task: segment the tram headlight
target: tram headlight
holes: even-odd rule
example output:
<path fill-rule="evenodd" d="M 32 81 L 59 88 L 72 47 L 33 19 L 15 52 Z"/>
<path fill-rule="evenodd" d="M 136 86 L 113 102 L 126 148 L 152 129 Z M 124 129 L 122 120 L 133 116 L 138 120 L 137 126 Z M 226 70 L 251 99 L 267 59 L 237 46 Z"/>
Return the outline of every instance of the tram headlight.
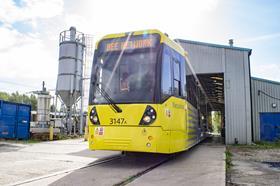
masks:
<path fill-rule="evenodd" d="M 97 108 L 93 107 L 90 112 L 90 113 L 89 117 L 91 122 L 96 125 L 99 125 L 100 124 L 97 112 L 96 113 L 96 109 Z"/>
<path fill-rule="evenodd" d="M 144 122 L 149 123 L 150 123 L 151 119 L 151 117 L 149 116 L 145 116 L 143 119 Z"/>
<path fill-rule="evenodd" d="M 154 108 L 148 105 L 146 108 L 144 113 L 140 122 L 140 125 L 147 125 L 151 124 L 155 121 L 157 116 L 156 112 Z"/>
<path fill-rule="evenodd" d="M 93 122 L 96 123 L 98 122 L 98 120 L 97 116 L 94 116 L 93 118 Z"/>

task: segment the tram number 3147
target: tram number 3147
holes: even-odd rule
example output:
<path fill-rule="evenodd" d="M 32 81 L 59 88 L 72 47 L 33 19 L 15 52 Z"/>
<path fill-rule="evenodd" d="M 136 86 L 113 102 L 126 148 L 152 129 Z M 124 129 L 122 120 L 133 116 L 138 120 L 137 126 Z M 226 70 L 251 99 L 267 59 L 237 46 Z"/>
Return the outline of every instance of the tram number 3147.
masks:
<path fill-rule="evenodd" d="M 123 118 L 110 118 L 110 123 L 108 124 L 115 125 L 113 124 L 118 125 L 119 123 L 119 125 L 123 124 L 127 124 L 126 120 Z"/>

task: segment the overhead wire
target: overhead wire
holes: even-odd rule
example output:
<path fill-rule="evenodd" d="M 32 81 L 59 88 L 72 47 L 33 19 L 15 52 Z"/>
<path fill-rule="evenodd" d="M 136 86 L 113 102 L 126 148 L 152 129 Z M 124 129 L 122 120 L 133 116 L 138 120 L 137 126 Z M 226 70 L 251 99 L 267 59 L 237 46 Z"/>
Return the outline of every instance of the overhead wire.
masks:
<path fill-rule="evenodd" d="M 279 101 L 280 101 L 280 98 L 275 97 L 261 90 L 258 90 L 258 95 L 260 95 L 260 93 L 264 94 L 264 95 L 273 99 L 275 99 Z"/>
<path fill-rule="evenodd" d="M 0 83 L 2 83 L 14 85 L 26 87 L 35 88 L 39 88 L 31 85 L 25 84 L 14 82 L 8 81 L 0 80 Z"/>

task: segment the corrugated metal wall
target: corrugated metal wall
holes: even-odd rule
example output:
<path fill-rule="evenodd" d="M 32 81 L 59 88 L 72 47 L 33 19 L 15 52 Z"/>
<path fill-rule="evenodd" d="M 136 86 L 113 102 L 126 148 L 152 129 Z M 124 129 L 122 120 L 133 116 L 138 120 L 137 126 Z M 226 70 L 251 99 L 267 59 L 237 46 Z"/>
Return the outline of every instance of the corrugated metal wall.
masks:
<path fill-rule="evenodd" d="M 226 137 L 226 144 L 233 144 L 237 139 L 239 144 L 250 144 L 252 139 L 251 120 L 251 109 L 250 86 L 250 79 L 249 60 L 250 50 L 241 48 L 231 47 L 220 45 L 210 44 L 191 41 L 179 40 L 178 41 L 181 45 L 189 54 L 189 58 L 192 65 L 197 74 L 224 73 L 225 99 L 225 115 Z"/>
<path fill-rule="evenodd" d="M 231 144 L 235 143 L 235 138 L 239 144 L 250 144 L 252 136 L 251 133 L 251 111 L 250 88 L 250 81 L 248 59 L 248 52 L 236 50 L 225 49 L 225 71 L 224 75 L 225 91 L 225 115 L 226 137 L 226 143 Z"/>
<path fill-rule="evenodd" d="M 189 55 L 189 58 L 192 65 L 194 69 L 197 74 L 212 73 L 222 73 L 225 71 L 224 66 L 225 68 L 224 55 L 224 51 L 220 48 L 215 48 L 207 46 L 191 44 L 186 43 L 182 43 L 183 48 L 185 48 Z"/>
<path fill-rule="evenodd" d="M 252 100 L 253 120 L 254 140 L 255 141 L 259 141 L 260 139 L 260 112 L 280 112 L 280 101 L 276 99 L 270 97 L 264 94 L 265 93 L 271 96 L 278 98 L 280 98 L 280 83 L 257 78 L 253 78 L 251 79 L 252 89 L 252 93 L 251 91 L 252 96 Z M 274 103 L 278 104 L 276 108 L 273 108 L 272 105 Z M 259 90 L 263 91 L 264 93 L 257 94 Z"/>

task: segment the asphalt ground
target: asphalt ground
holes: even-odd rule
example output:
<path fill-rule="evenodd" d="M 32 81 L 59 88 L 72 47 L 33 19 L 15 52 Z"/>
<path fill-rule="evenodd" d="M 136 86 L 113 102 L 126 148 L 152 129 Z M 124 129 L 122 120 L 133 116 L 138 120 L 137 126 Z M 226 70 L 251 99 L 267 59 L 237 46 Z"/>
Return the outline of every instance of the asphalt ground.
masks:
<path fill-rule="evenodd" d="M 170 155 L 153 154 L 143 153 L 131 153 L 121 158 L 114 161 L 102 164 L 95 166 L 84 168 L 73 172 L 58 180 L 51 184 L 52 186 L 65 185 L 82 185 L 86 186 L 95 185 L 102 185 L 106 186 L 117 185 L 139 173 L 157 165 L 166 160 Z"/>
<path fill-rule="evenodd" d="M 225 146 L 218 143 L 206 141 L 196 146 L 185 152 L 179 153 L 172 156 L 156 154 L 140 153 L 133 153 L 123 157 L 121 159 L 108 163 L 82 169 L 73 172 L 58 180 L 51 184 L 52 186 L 71 185 L 111 185 L 135 185 L 140 186 L 145 185 L 149 186 L 160 185 L 187 185 L 196 186 L 207 185 L 220 186 L 225 185 L 225 163 L 224 158 Z"/>
<path fill-rule="evenodd" d="M 34 143 L 29 144 L 21 141 L 9 141 L 1 140 L 0 143 L 0 185 L 12 185 L 16 184 L 23 183 L 27 180 L 31 180 L 40 177 L 72 169 L 77 169 L 83 167 L 100 159 L 120 154 L 120 152 L 106 151 L 88 151 L 88 142 L 86 142 L 82 139 L 72 139 L 70 140 L 64 140 L 48 142 Z"/>
<path fill-rule="evenodd" d="M 28 145 L 24 145 L 4 144 L 0 142 L 0 158 L 6 158 L 9 163 L 0 164 L 0 185 L 4 184 L 29 186 L 34 185 L 109 185 L 191 185 L 225 185 L 225 171 L 224 156 L 225 146 L 219 143 L 206 141 L 194 147 L 187 151 L 170 156 L 171 155 L 143 153 L 129 153 L 124 156 L 120 156 L 120 152 L 104 151 L 89 151 L 87 148 L 87 143 L 81 140 L 63 141 L 51 142 Z M 119 157 L 111 161 L 98 164 L 99 160 L 117 156 Z M 12 154 L 8 159 L 7 153 Z"/>
<path fill-rule="evenodd" d="M 225 163 L 224 158 L 225 146 L 221 144 L 216 144 L 205 142 L 194 147 L 188 151 L 179 154 L 174 158 L 172 160 L 165 163 L 160 166 L 152 171 L 151 171 L 128 184 L 130 186 L 138 186 L 142 185 L 149 186 L 159 185 L 164 186 L 176 185 L 197 186 L 225 186 Z"/>

